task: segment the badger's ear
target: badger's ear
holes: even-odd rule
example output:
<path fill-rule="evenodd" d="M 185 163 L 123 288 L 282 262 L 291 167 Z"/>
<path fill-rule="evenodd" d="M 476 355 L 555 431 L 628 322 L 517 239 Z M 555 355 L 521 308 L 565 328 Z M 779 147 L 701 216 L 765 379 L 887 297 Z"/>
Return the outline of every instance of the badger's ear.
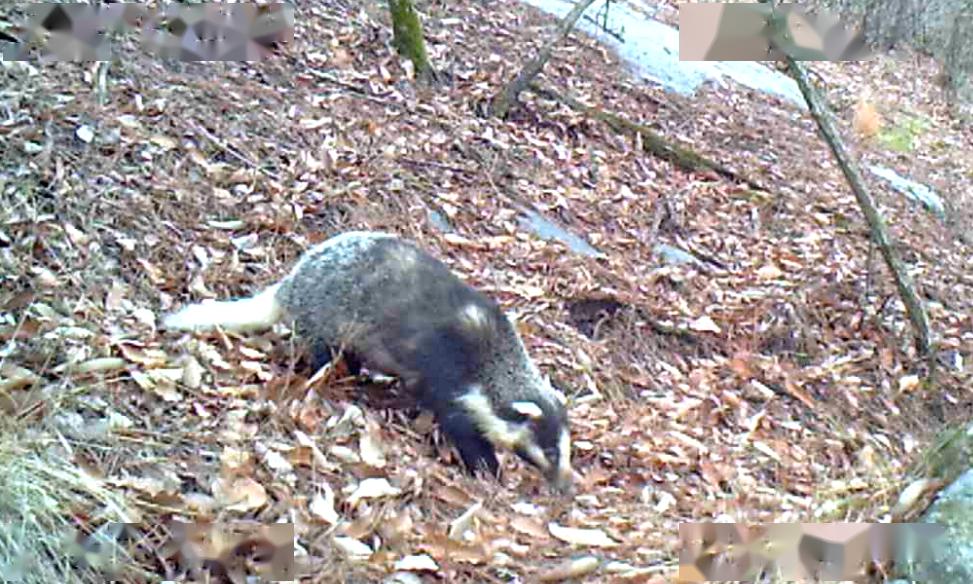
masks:
<path fill-rule="evenodd" d="M 511 403 L 511 408 L 518 413 L 525 416 L 530 419 L 538 419 L 543 417 L 543 410 L 535 403 L 531 401 L 516 401 Z"/>

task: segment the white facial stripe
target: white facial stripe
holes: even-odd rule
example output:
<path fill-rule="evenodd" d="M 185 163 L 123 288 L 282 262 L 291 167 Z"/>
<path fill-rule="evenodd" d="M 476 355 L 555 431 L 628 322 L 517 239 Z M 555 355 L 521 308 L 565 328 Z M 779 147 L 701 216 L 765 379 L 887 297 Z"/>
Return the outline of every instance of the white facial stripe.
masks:
<path fill-rule="evenodd" d="M 535 444 L 532 443 L 525 445 L 524 450 L 528 457 L 536 463 L 540 469 L 545 471 L 550 468 L 551 464 L 542 450 Z"/>
<path fill-rule="evenodd" d="M 529 443 L 530 430 L 526 425 L 510 423 L 495 414 L 488 399 L 477 386 L 473 386 L 466 394 L 460 397 L 458 401 L 463 405 L 473 418 L 478 427 L 491 443 L 512 450 L 519 445 Z"/>
<path fill-rule="evenodd" d="M 511 406 L 515 411 L 531 419 L 540 419 L 543 415 L 543 410 L 536 403 L 529 401 L 518 401 L 511 403 Z"/>

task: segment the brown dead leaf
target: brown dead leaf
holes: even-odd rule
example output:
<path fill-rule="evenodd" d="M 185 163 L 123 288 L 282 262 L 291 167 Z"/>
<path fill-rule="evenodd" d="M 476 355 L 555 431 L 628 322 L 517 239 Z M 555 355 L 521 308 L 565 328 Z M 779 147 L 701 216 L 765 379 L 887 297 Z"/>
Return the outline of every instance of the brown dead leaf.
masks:
<path fill-rule="evenodd" d="M 356 489 L 348 498 L 348 504 L 354 508 L 361 499 L 373 499 L 390 497 L 399 495 L 401 490 L 391 485 L 387 479 L 383 478 L 366 478 L 360 482 Z"/>
<path fill-rule="evenodd" d="M 168 362 L 169 358 L 167 353 L 160 349 L 153 349 L 128 341 L 117 344 L 117 346 L 123 357 L 129 361 L 150 369 L 163 366 Z"/>
<path fill-rule="evenodd" d="M 433 558 L 425 554 L 415 555 L 406 556 L 395 562 L 394 569 L 413 572 L 418 571 L 437 572 L 439 567 Z"/>
<path fill-rule="evenodd" d="M 105 302 L 105 308 L 109 311 L 117 311 L 121 309 L 122 302 L 125 297 L 126 292 L 126 288 L 124 284 L 116 280 L 113 282 L 111 287 L 106 295 Z"/>
<path fill-rule="evenodd" d="M 583 577 L 592 573 L 597 570 L 600 564 L 600 560 L 593 556 L 586 556 L 584 557 L 567 560 L 550 569 L 543 572 L 538 576 L 539 581 L 543 582 L 547 582 L 569 580 Z"/>
<path fill-rule="evenodd" d="M 150 282 L 153 286 L 159 286 L 165 282 L 164 272 L 147 260 L 140 258 L 135 260 L 142 268 L 143 272 L 148 278 Z"/>
<path fill-rule="evenodd" d="M 458 508 L 468 508 L 474 503 L 474 499 L 467 493 L 457 487 L 451 485 L 435 489 L 434 491 L 438 499 L 451 505 Z"/>
<path fill-rule="evenodd" d="M 420 548 L 429 553 L 432 557 L 441 562 L 447 561 L 474 564 L 485 564 L 491 557 L 486 545 L 482 543 L 471 544 L 456 542 L 439 533 L 435 533 L 428 536 Z"/>
<path fill-rule="evenodd" d="M 382 538 L 390 545 L 396 545 L 405 540 L 408 535 L 412 533 L 414 525 L 411 515 L 407 508 L 397 512 L 391 511 L 378 526 L 378 531 Z"/>
<path fill-rule="evenodd" d="M 381 438 L 381 428 L 374 422 L 370 420 L 366 424 L 366 428 L 361 434 L 359 442 L 359 450 L 362 461 L 367 465 L 374 468 L 384 468 L 387 463 Z"/>
<path fill-rule="evenodd" d="M 900 395 L 908 393 L 913 391 L 920 386 L 920 376 L 913 374 L 911 375 L 907 375 L 899 378 L 898 383 L 898 392 Z"/>
<path fill-rule="evenodd" d="M 164 401 L 171 403 L 181 401 L 184 397 L 177 389 L 175 380 L 170 376 L 174 371 L 178 371 L 181 376 L 181 369 L 177 370 L 168 370 L 154 369 L 147 372 L 137 371 L 131 371 L 130 374 L 138 386 L 144 390 L 153 393 L 159 397 Z"/>
<path fill-rule="evenodd" d="M 510 527 L 514 530 L 533 539 L 542 541 L 549 539 L 549 533 L 541 521 L 534 518 L 520 515 L 513 518 L 510 523 Z"/>
<path fill-rule="evenodd" d="M 343 536 L 335 536 L 333 539 L 334 546 L 338 550 L 349 560 L 355 562 L 362 562 L 367 561 L 374 551 L 366 544 L 354 538 Z"/>
<path fill-rule="evenodd" d="M 553 522 L 547 524 L 551 535 L 560 540 L 574 545 L 594 547 L 614 547 L 620 544 L 610 538 L 603 530 L 565 527 Z"/>
<path fill-rule="evenodd" d="M 449 527 L 448 534 L 449 539 L 456 541 L 462 541 L 467 533 L 473 529 L 476 514 L 482 509 L 482 503 L 477 502 L 456 519 L 451 522 Z"/>
<path fill-rule="evenodd" d="M 157 497 L 161 493 L 167 491 L 166 485 L 161 479 L 150 477 L 126 477 L 117 479 L 108 479 L 108 482 L 116 486 L 131 488 L 153 498 Z"/>
<path fill-rule="evenodd" d="M 204 371 L 202 366 L 194 356 L 190 356 L 186 358 L 183 367 L 182 383 L 191 389 L 198 389 L 202 383 L 202 378 Z"/>
<path fill-rule="evenodd" d="M 222 507 L 228 510 L 245 512 L 258 509 L 267 504 L 269 498 L 264 487 L 249 477 L 236 477 L 232 478 L 217 478 L 212 485 L 212 493 Z"/>
<path fill-rule="evenodd" d="M 746 380 L 753 377 L 753 372 L 750 366 L 751 356 L 748 352 L 739 352 L 734 354 L 729 363 L 730 369 L 736 374 L 738 378 Z"/>
<path fill-rule="evenodd" d="M 314 495 L 308 509 L 312 517 L 319 519 L 331 525 L 336 525 L 340 519 L 335 507 L 335 494 L 327 482 L 322 480 L 318 483 L 321 491 Z"/>
<path fill-rule="evenodd" d="M 467 249 L 480 250 L 485 249 L 486 246 L 481 243 L 455 233 L 447 233 L 443 235 L 443 239 L 448 243 L 455 246 Z"/>
<path fill-rule="evenodd" d="M 786 379 L 784 383 L 785 387 L 790 394 L 802 402 L 803 404 L 809 408 L 814 409 L 816 404 L 810 396 L 799 387 L 796 383 L 789 379 Z"/>
<path fill-rule="evenodd" d="M 707 315 L 703 315 L 693 321 L 689 325 L 690 329 L 697 332 L 705 332 L 720 333 L 721 331 L 720 327 L 715 322 L 712 318 Z"/>
<path fill-rule="evenodd" d="M 175 139 L 162 135 L 158 134 L 153 136 L 149 138 L 150 143 L 154 144 L 158 146 L 164 150 L 171 150 L 176 148 L 178 144 Z"/>
<path fill-rule="evenodd" d="M 123 359 L 114 357 L 104 357 L 87 360 L 73 367 L 73 371 L 80 373 L 97 373 L 124 369 L 127 365 L 127 361 Z"/>

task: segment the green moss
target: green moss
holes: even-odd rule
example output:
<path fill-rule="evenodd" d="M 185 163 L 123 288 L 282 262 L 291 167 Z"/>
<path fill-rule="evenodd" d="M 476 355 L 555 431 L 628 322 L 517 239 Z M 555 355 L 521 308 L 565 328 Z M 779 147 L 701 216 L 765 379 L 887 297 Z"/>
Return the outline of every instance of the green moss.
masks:
<path fill-rule="evenodd" d="M 430 80 L 435 76 L 428 59 L 423 37 L 422 26 L 411 0 L 389 0 L 389 6 L 392 18 L 393 28 L 393 42 L 396 49 L 401 56 L 410 60 L 415 68 L 417 78 L 426 80 Z"/>
<path fill-rule="evenodd" d="M 890 149 L 898 152 L 905 153 L 911 152 L 915 146 L 914 142 L 916 137 L 922 133 L 930 126 L 927 120 L 917 117 L 909 117 L 893 126 L 887 130 L 881 132 L 878 137 L 883 144 Z"/>

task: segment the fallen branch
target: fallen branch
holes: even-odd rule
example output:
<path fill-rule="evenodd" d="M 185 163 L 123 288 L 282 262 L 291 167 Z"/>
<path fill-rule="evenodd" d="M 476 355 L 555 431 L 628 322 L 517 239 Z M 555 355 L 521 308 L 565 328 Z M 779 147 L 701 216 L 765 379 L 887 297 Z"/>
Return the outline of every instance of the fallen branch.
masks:
<path fill-rule="evenodd" d="M 638 137 L 644 151 L 691 172 L 712 172 L 723 178 L 760 190 L 766 190 L 758 183 L 739 174 L 684 147 L 670 142 L 646 126 L 633 122 L 613 113 L 583 103 L 572 97 L 541 86 L 532 82 L 529 87 L 532 91 L 543 97 L 557 101 L 592 118 L 602 121 L 618 133 Z"/>
<path fill-rule="evenodd" d="M 593 4 L 594 0 L 580 0 L 561 22 L 555 34 L 541 50 L 536 57 L 527 63 L 516 77 L 509 83 L 493 98 L 491 111 L 496 117 L 505 118 L 511 108 L 517 101 L 519 94 L 526 89 L 550 58 L 554 46 L 566 37 L 584 11 Z"/>

